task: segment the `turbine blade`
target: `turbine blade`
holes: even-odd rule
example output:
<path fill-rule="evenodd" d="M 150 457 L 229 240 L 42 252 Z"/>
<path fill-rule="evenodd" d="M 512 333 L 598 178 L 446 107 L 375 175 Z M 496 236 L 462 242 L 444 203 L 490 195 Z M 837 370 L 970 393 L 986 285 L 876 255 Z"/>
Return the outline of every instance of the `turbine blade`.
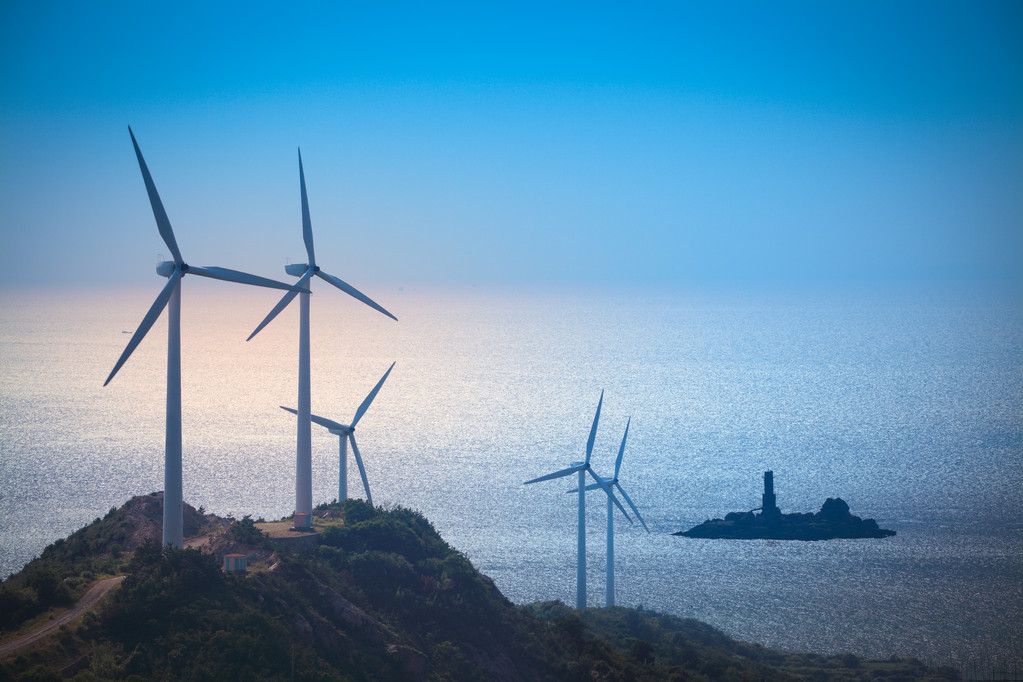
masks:
<path fill-rule="evenodd" d="M 585 463 L 588 466 L 594 444 L 604 391 L 602 390 L 588 439 L 587 444 Z"/>
<path fill-rule="evenodd" d="M 597 482 L 597 483 L 611 499 L 612 501 L 619 509 L 632 524 L 632 519 L 614 494 L 612 489 L 598 476 L 593 471 L 589 466 L 585 466 L 586 469 Z"/>
<path fill-rule="evenodd" d="M 397 318 L 381 306 L 365 295 L 350 285 L 337 278 L 318 269 L 315 274 L 351 296 L 382 313 L 394 320 L 397 321 Z"/>
<path fill-rule="evenodd" d="M 366 472 L 360 452 L 357 446 L 353 433 L 349 433 L 348 435 L 364 486 L 366 493 L 368 503 L 372 505 L 372 500 Z"/>
<path fill-rule="evenodd" d="M 135 332 L 105 382 L 104 387 L 108 384 L 148 332 L 167 304 L 175 286 L 179 284 L 181 277 L 180 271 L 175 269 Z"/>
<path fill-rule="evenodd" d="M 624 490 L 619 483 L 616 482 L 615 485 L 622 494 L 622 495 L 626 501 L 635 513 L 637 517 L 640 521 L 644 528 L 648 533 L 650 532 L 638 509 L 634 504 L 631 499 Z"/>
<path fill-rule="evenodd" d="M 595 490 L 601 487 L 597 484 L 590 484 L 583 489 L 586 491 L 590 491 Z M 566 491 L 567 494 L 574 493 L 578 493 L 578 488 L 575 488 L 569 491 Z"/>
<path fill-rule="evenodd" d="M 312 422 L 329 429 L 344 430 L 348 428 L 338 422 L 314 415 L 311 414 L 310 417 Z M 280 406 L 280 408 L 297 416 L 297 410 L 288 407 Z"/>
<path fill-rule="evenodd" d="M 183 260 L 179 250 L 167 215 L 152 178 L 130 126 L 129 131 L 145 184 L 159 232 L 172 255 L 176 265 L 183 265 Z"/>
<path fill-rule="evenodd" d="M 275 318 L 298 294 L 307 283 L 313 271 L 309 268 L 304 275 L 295 284 L 296 288 L 286 293 L 278 303 L 257 327 L 249 336 L 246 341 L 250 340 Z"/>
<path fill-rule="evenodd" d="M 578 465 L 536 478 L 525 482 L 524 484 L 530 484 L 562 477 L 575 473 L 586 467 L 583 465 Z"/>
<path fill-rule="evenodd" d="M 365 413 L 377 394 L 390 372 L 393 368 L 395 363 L 393 361 L 392 364 L 365 399 L 359 407 L 351 424 L 351 428 L 354 428 Z"/>
<path fill-rule="evenodd" d="M 629 426 L 631 423 L 631 417 L 627 420 L 627 425 L 625 430 L 616 462 L 613 480 L 617 480 L 619 473 L 623 457 Z"/>
<path fill-rule="evenodd" d="M 311 221 L 309 211 L 304 173 L 300 150 L 299 148 L 298 154 L 300 169 L 301 202 L 302 208 L 303 236 L 308 258 L 308 264 L 315 268 L 315 261 Z"/>
<path fill-rule="evenodd" d="M 205 267 L 189 266 L 187 273 L 221 280 L 264 287 L 299 292 L 297 285 L 291 285 L 274 280 L 234 270 L 218 267 Z"/>

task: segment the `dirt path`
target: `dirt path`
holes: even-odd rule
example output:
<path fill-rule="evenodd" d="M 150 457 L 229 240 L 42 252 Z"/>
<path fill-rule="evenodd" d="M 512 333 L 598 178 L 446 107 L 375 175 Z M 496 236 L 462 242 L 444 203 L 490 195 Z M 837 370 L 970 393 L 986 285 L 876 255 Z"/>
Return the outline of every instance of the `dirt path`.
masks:
<path fill-rule="evenodd" d="M 201 549 L 209 544 L 209 543 L 214 536 L 211 534 L 190 538 L 185 540 L 183 544 L 185 548 L 196 549 Z"/>
<path fill-rule="evenodd" d="M 93 585 L 81 599 L 71 608 L 33 631 L 0 646 L 0 658 L 9 655 L 49 635 L 61 626 L 82 616 L 84 612 L 96 604 L 107 592 L 115 587 L 123 580 L 124 575 L 102 580 Z"/>

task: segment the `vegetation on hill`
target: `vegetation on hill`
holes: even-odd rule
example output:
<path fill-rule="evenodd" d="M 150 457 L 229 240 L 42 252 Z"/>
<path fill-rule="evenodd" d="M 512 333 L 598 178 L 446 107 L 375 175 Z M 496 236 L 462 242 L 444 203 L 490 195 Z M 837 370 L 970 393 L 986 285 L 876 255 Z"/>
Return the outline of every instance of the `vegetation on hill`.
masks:
<path fill-rule="evenodd" d="M 133 502 L 61 542 L 4 584 L 0 593 L 24 591 L 38 606 L 69 602 L 74 590 L 60 588 L 77 569 L 128 574 L 120 588 L 74 626 L 65 627 L 45 642 L 0 661 L 0 679 L 155 680 L 204 679 L 300 680 L 571 680 L 914 679 L 956 677 L 951 671 L 935 671 L 910 660 L 871 662 L 848 657 L 789 654 L 737 642 L 706 624 L 631 608 L 592 609 L 579 613 L 556 601 L 517 607 L 442 538 L 421 514 L 402 508 L 383 510 L 357 500 L 318 507 L 321 545 L 305 554 L 271 547 L 249 518 L 234 523 L 201 551 L 162 549 L 149 537 L 118 559 L 101 546 L 101 537 L 111 544 L 132 540 L 115 536 Z M 245 575 L 223 573 L 216 555 L 246 547 L 258 558 Z"/>
<path fill-rule="evenodd" d="M 14 629 L 52 609 L 68 605 L 81 596 L 98 577 L 122 573 L 134 549 L 147 541 L 160 542 L 162 535 L 162 492 L 133 498 L 120 508 L 111 508 L 105 516 L 80 529 L 67 538 L 55 541 L 21 571 L 4 581 L 0 593 L 0 632 Z M 205 515 L 186 504 L 184 510 L 184 529 L 187 536 L 193 536 L 222 520 L 212 515 Z"/>

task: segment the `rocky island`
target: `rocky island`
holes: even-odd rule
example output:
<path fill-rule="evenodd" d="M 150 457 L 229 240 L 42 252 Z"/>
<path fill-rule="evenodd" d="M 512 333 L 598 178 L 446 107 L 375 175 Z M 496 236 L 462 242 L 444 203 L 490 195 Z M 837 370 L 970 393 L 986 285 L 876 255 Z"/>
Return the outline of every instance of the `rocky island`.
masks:
<path fill-rule="evenodd" d="M 773 486 L 773 471 L 766 471 L 764 475 L 764 494 L 761 508 L 745 512 L 731 512 L 722 519 L 708 520 L 688 530 L 674 533 L 679 536 L 710 539 L 745 539 L 810 540 L 881 538 L 896 535 L 895 531 L 880 528 L 874 519 L 862 519 L 850 513 L 848 504 L 840 498 L 828 498 L 817 513 L 802 513 L 782 514 L 777 506 Z"/>

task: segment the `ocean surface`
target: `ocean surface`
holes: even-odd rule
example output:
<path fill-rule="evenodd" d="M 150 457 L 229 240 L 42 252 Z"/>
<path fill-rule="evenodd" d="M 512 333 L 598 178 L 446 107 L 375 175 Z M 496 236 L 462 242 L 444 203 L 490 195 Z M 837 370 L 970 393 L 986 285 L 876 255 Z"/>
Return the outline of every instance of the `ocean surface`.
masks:
<path fill-rule="evenodd" d="M 398 324 L 317 281 L 312 301 L 312 412 L 345 422 L 393 360 L 397 365 L 356 431 L 376 503 L 417 508 L 513 601 L 575 600 L 576 502 L 570 478 L 527 486 L 522 482 L 580 460 L 601 389 L 606 391 L 593 459 L 597 471 L 609 473 L 628 417 L 633 419 L 620 479 L 651 528 L 616 519 L 617 602 L 707 621 L 737 638 L 783 649 L 880 657 L 897 654 L 960 667 L 1023 667 L 1023 302 L 1010 296 L 943 292 L 786 293 L 542 290 L 365 290 L 400 318 Z M 101 384 L 162 285 L 155 277 L 152 287 L 133 291 L 0 292 L 0 577 L 18 570 L 45 547 L 135 495 L 162 489 L 166 324 L 163 317 L 108 387 Z M 295 419 L 277 406 L 296 404 L 298 305 L 293 305 L 250 343 L 243 340 L 278 299 L 274 293 L 186 277 L 182 296 L 185 501 L 225 515 L 279 518 L 294 510 Z M 772 470 L 782 512 L 816 511 L 827 497 L 843 497 L 853 513 L 898 531 L 893 539 L 810 542 L 692 540 L 670 534 L 731 511 L 759 507 L 765 470 Z M 594 491 L 587 503 L 588 604 L 604 604 L 605 499 Z M 314 501 L 337 497 L 337 437 L 313 427 Z M 351 462 L 350 491 L 361 497 L 361 483 Z"/>

